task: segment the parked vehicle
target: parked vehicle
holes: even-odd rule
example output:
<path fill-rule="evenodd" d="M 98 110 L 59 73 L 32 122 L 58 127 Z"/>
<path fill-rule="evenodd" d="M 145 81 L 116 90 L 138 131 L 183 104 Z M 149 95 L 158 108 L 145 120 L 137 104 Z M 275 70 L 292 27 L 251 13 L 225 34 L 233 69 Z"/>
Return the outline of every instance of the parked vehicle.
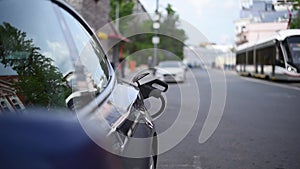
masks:
<path fill-rule="evenodd" d="M 178 61 L 161 61 L 156 68 L 155 74 L 157 78 L 163 81 L 168 82 L 184 82 L 186 77 L 186 72 L 187 68 L 182 62 Z"/>
<path fill-rule="evenodd" d="M 154 96 L 146 93 L 156 93 L 155 97 L 159 97 L 160 93 L 167 90 L 167 84 L 156 81 L 140 84 L 139 80 L 146 75 L 136 77 L 132 83 L 118 81 L 110 64 L 95 34 L 85 21 L 69 6 L 63 0 L 0 0 L 0 92 L 1 96 L 0 113 L 0 132 L 1 136 L 0 167 L 13 169 L 22 168 L 97 168 L 129 169 L 136 168 L 156 168 L 158 146 L 155 127 L 151 117 L 144 106 L 143 99 Z M 164 91 L 146 86 L 157 82 L 164 87 Z M 139 140 L 138 145 L 135 138 L 148 138 Z"/>

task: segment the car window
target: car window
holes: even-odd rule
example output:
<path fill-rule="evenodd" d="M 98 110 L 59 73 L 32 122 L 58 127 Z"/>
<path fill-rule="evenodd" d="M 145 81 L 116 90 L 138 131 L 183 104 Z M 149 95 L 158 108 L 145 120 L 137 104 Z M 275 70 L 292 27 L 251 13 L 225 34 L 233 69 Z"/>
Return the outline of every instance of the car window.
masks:
<path fill-rule="evenodd" d="M 22 112 L 29 108 L 34 107 L 45 108 L 49 110 L 66 107 L 66 99 L 73 93 L 80 90 L 101 92 L 108 83 L 109 77 L 107 63 L 99 43 L 81 26 L 81 24 L 68 13 L 49 1 L 32 1 L 20 4 L 17 0 L 0 1 L 0 86 L 1 90 L 0 105 L 0 111 Z"/>
<path fill-rule="evenodd" d="M 63 17 L 62 17 L 65 21 L 66 22 L 69 29 L 65 30 L 71 32 L 70 36 L 71 35 L 76 47 L 79 56 L 79 60 L 76 60 L 75 63 L 81 62 L 85 67 L 88 74 L 89 72 L 91 77 L 94 82 L 95 87 L 99 89 L 97 90 L 102 90 L 108 82 L 109 76 L 107 64 L 104 53 L 101 48 L 97 42 L 96 38 L 91 37 L 89 34 L 82 25 L 78 24 L 74 17 L 73 18 L 70 14 L 63 10 L 61 10 Z"/>

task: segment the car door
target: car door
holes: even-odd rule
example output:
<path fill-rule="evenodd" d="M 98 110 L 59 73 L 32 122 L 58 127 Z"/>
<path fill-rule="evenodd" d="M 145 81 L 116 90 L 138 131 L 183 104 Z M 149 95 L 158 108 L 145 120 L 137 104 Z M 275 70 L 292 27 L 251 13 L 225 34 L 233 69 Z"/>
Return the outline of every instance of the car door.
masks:
<path fill-rule="evenodd" d="M 1 56 L 0 60 L 1 104 L 1 113 L 28 114 L 41 113 L 49 115 L 54 112 L 71 115 L 77 118 L 84 131 L 94 143 L 120 160 L 119 168 L 149 168 L 153 166 L 157 141 L 153 137 L 155 133 L 155 129 L 141 99 L 137 86 L 118 81 L 110 64 L 107 59 L 97 38 L 92 30 L 84 20 L 71 8 L 64 1 L 34 0 L 23 1 L 11 0 L 2 0 L 0 6 Z"/>

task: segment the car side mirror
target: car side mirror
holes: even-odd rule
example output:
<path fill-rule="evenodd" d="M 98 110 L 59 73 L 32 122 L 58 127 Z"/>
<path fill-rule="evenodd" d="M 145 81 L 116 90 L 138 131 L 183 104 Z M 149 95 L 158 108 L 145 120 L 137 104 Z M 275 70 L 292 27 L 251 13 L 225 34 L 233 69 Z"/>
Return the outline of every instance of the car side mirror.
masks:
<path fill-rule="evenodd" d="M 159 98 L 162 92 L 166 92 L 168 89 L 168 84 L 158 79 L 155 79 L 150 81 L 143 84 L 140 84 L 140 80 L 149 75 L 151 73 L 146 72 L 146 73 L 139 74 L 137 75 L 133 78 L 132 82 L 137 83 L 140 90 L 141 94 L 143 98 L 144 99 L 148 99 L 146 98 L 152 97 Z"/>
<path fill-rule="evenodd" d="M 141 96 L 143 100 L 153 97 L 157 99 L 160 99 L 161 103 L 161 107 L 160 108 L 157 112 L 153 113 L 151 113 L 151 117 L 154 118 L 158 117 L 163 111 L 165 107 L 165 100 L 162 94 L 162 93 L 167 91 L 168 89 L 168 84 L 158 79 L 155 79 L 145 83 L 141 84 L 140 83 L 139 81 L 143 78 L 149 75 L 151 73 L 143 73 L 134 77 L 132 81 L 138 84 L 138 87 L 140 91 Z"/>

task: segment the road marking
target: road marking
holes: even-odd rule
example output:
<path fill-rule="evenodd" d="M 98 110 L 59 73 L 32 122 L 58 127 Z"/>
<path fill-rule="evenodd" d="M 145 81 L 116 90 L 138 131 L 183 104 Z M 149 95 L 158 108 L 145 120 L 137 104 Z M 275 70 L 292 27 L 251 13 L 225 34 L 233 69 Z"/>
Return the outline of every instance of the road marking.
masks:
<path fill-rule="evenodd" d="M 279 84 L 274 82 L 270 82 L 258 79 L 247 78 L 245 77 L 241 77 L 241 79 L 252 82 L 259 83 L 267 85 L 269 85 L 283 88 L 296 90 L 299 91 L 300 91 L 300 88 L 298 87 L 285 85 L 283 84 Z"/>
<path fill-rule="evenodd" d="M 162 169 L 166 168 L 170 169 L 168 168 L 172 169 L 170 168 L 174 169 L 172 168 L 188 169 L 202 169 L 201 164 L 200 156 L 193 156 L 193 164 L 165 164 L 159 165 L 159 168 L 163 168 Z"/>
<path fill-rule="evenodd" d="M 184 169 L 182 168 L 186 169 L 184 168 L 191 169 L 192 169 L 193 166 L 188 164 L 162 164 L 164 165 L 159 165 L 162 169 L 166 168 L 170 169 L 169 168 L 173 169 L 174 168 L 179 168 Z"/>
<path fill-rule="evenodd" d="M 202 169 L 201 164 L 200 156 L 194 156 L 193 159 L 193 163 L 194 169 Z"/>

